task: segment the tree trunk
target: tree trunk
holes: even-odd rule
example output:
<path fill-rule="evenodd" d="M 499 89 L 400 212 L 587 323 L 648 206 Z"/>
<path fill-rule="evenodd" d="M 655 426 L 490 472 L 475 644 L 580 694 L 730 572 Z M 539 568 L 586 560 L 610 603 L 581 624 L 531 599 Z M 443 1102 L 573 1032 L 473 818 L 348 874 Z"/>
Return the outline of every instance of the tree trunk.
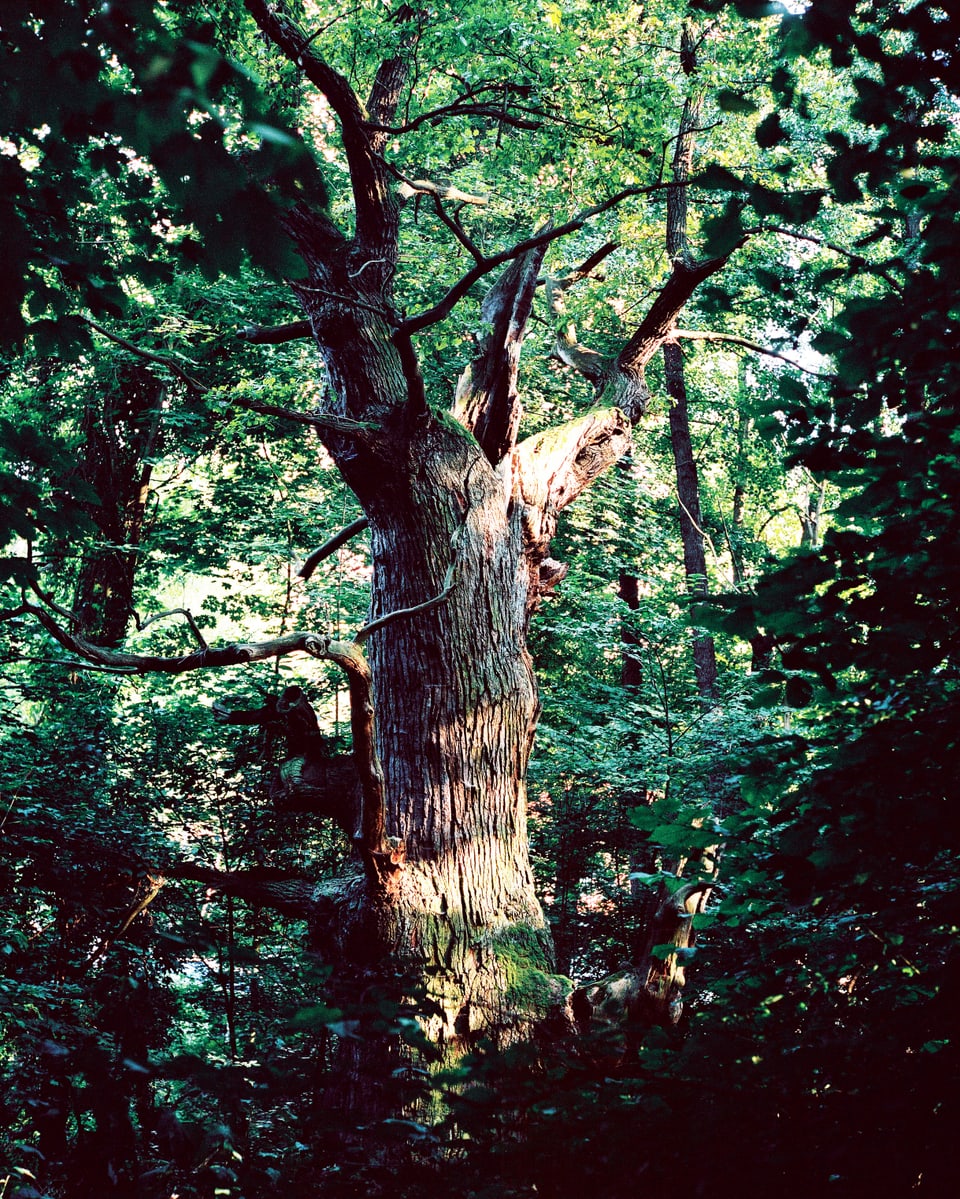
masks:
<path fill-rule="evenodd" d="M 132 614 L 135 574 L 152 470 L 151 460 L 159 434 L 163 385 L 141 366 L 125 366 L 119 370 L 114 387 L 106 393 L 101 404 L 92 404 L 84 414 L 79 474 L 97 495 L 97 502 L 86 508 L 99 537 L 84 555 L 77 584 L 74 606 L 87 637 L 98 644 L 115 647 L 123 641 Z"/>
<path fill-rule="evenodd" d="M 509 1040 L 517 1026 L 543 1015 L 544 1003 L 559 998 L 548 977 L 553 957 L 528 858 L 524 782 L 538 709 L 537 694 L 525 641 L 527 574 L 523 558 L 519 509 L 506 503 L 502 486 L 486 460 L 440 422 L 411 441 L 411 470 L 385 503 L 370 511 L 374 573 L 373 612 L 376 616 L 424 602 L 424 580 L 438 593 L 452 553 L 455 584 L 450 597 L 434 610 L 397 621 L 370 637 L 369 657 L 378 717 L 378 746 L 384 771 L 386 833 L 405 847 L 405 866 L 389 876 L 380 901 L 386 944 L 397 943 L 401 957 L 429 979 L 428 993 L 442 1009 L 430 1033 L 440 1042 L 477 1033 Z"/>
<path fill-rule="evenodd" d="M 336 415 L 389 427 L 390 435 L 321 433 L 369 518 L 373 577 L 370 632 L 366 642 L 376 732 L 374 772 L 382 798 L 382 846 L 367 845 L 367 871 L 361 903 L 355 886 L 347 910 L 338 913 L 336 943 L 349 971 L 388 962 L 423 984 L 433 1012 L 423 1020 L 429 1040 L 455 1054 L 482 1035 L 502 1044 L 527 1033 L 551 1006 L 562 1007 L 563 989 L 552 977 L 552 947 L 529 867 L 524 781 L 538 712 L 537 693 L 526 643 L 530 570 L 524 547 L 523 506 L 474 438 L 456 421 L 426 408 L 418 381 L 389 327 L 358 305 L 348 315 L 315 292 L 302 293 L 330 379 L 336 383 Z M 347 294 L 351 280 L 342 277 L 329 290 Z M 446 592 L 442 601 L 425 608 L 426 602 Z"/>

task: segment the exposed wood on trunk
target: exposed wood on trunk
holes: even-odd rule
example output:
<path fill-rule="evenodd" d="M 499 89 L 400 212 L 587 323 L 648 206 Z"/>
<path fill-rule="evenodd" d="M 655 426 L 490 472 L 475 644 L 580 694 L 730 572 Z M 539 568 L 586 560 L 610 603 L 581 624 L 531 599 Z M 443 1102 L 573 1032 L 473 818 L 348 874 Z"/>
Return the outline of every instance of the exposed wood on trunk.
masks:
<path fill-rule="evenodd" d="M 546 249 L 544 244 L 512 262 L 484 300 L 480 313 L 490 328 L 478 355 L 461 377 L 457 388 L 454 415 L 474 434 L 491 463 L 498 464 L 513 448 L 522 413 L 517 387 L 520 351 L 527 329 L 540 269 Z"/>

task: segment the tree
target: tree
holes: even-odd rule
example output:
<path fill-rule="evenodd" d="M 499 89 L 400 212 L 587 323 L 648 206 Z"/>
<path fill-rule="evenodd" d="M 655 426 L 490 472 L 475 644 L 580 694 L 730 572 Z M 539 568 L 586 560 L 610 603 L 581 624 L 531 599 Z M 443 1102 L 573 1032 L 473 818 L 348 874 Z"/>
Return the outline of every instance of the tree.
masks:
<path fill-rule="evenodd" d="M 657 194 L 664 184 L 630 184 L 568 220 L 533 230 L 503 250 L 484 252 L 468 231 L 458 207 L 475 198 L 426 180 L 409 180 L 393 163 L 393 143 L 424 124 L 469 113 L 508 130 L 550 117 L 535 104 L 515 103 L 503 78 L 461 91 L 436 111 L 407 112 L 419 99 L 408 83 L 430 25 L 405 7 L 379 23 L 388 54 L 375 68 L 367 102 L 296 23 L 256 0 L 246 6 L 266 41 L 324 98 L 339 127 L 352 202 L 349 222 L 317 200 L 299 196 L 268 218 L 294 244 L 305 269 L 292 283 L 321 356 L 329 391 L 318 412 L 298 418 L 314 427 L 367 515 L 373 568 L 370 621 L 350 644 L 304 633 L 254 645 L 207 649 L 169 660 L 103 650 L 32 600 L 23 604 L 63 646 L 91 662 L 131 670 L 183 671 L 299 651 L 338 662 L 350 680 L 354 755 L 360 782 L 361 813 L 355 841 L 365 875 L 345 885 L 327 914 L 340 955 L 361 969 L 391 954 L 428 985 L 433 1040 L 466 1045 L 481 1034 L 505 1042 L 564 1002 L 564 988 L 551 978 L 552 955 L 527 856 L 524 781 L 539 706 L 526 641 L 527 622 L 563 572 L 549 553 L 558 515 L 628 449 L 631 426 L 649 403 L 644 371 L 697 286 L 723 267 L 733 246 L 710 258 L 676 257 L 645 316 L 612 356 L 593 365 L 597 401 L 580 417 L 520 439 L 519 356 L 547 248 L 631 197 Z M 405 316 L 396 303 L 402 248 L 402 189 L 433 211 L 472 266 L 421 312 Z M 476 285 L 495 278 L 483 304 L 485 330 L 460 381 L 453 417 L 429 398 L 413 340 L 441 322 Z M 587 275 L 604 251 L 590 256 L 567 280 Z"/>
<path fill-rule="evenodd" d="M 329 814 L 350 833 L 356 860 L 334 879 L 280 869 L 237 849 L 216 790 L 222 854 L 217 863 L 176 862 L 167 874 L 204 883 L 227 897 L 227 950 L 216 975 L 236 1057 L 233 898 L 305 916 L 312 947 L 337 967 L 327 991 L 378 1006 L 381 985 L 417 993 L 421 1030 L 449 1062 L 483 1038 L 501 1046 L 623 1008 L 640 1028 L 674 1022 L 692 915 L 707 882 L 673 880 L 628 971 L 575 992 L 557 975 L 527 851 L 525 778 L 540 709 L 527 638 L 531 621 L 565 575 L 555 550 L 562 517 L 626 452 L 659 384 L 659 349 L 678 402 L 686 385 L 677 343 L 719 339 L 754 353 L 773 327 L 779 370 L 764 418 L 817 483 L 805 525 L 819 519 L 820 479 L 839 491 L 860 470 L 871 485 L 840 508 L 864 525 L 811 542 L 787 570 L 753 586 L 743 555 L 747 419 L 731 440 L 735 596 L 728 628 L 768 652 L 775 636 L 784 668 L 761 679 L 801 710 L 823 684 L 872 709 L 856 748 L 866 762 L 891 731 L 903 736 L 897 779 L 923 778 L 924 813 L 939 793 L 911 737 L 929 726 L 946 762 L 954 751 L 949 579 L 928 552 L 917 569 L 939 652 L 924 658 L 941 704 L 921 723 L 921 674 L 904 668 L 886 625 L 915 629 L 892 597 L 905 545 L 941 543 L 954 509 L 945 500 L 952 410 L 932 402 L 950 333 L 951 294 L 940 267 L 954 229 L 937 186 L 949 176 L 947 157 L 925 157 L 914 87 L 933 114 L 950 100 L 898 72 L 884 37 L 917 49 L 929 75 L 950 20 L 888 11 L 827 19 L 817 7 L 784 23 L 786 56 L 816 74 L 821 43 L 846 67 L 859 54 L 855 109 L 817 114 L 781 63 L 768 90 L 770 24 L 747 25 L 723 6 L 703 102 L 682 103 L 698 60 L 684 12 L 591 4 L 504 11 L 474 4 L 425 11 L 366 4 L 347 14 L 311 2 L 291 17 L 257 0 L 217 5 L 215 23 L 192 19 L 188 5 L 70 3 L 56 20 L 23 2 L 0 25 L 13 68 L 6 205 L 18 278 L 2 312 L 8 343 L 27 347 L 7 378 L 28 413 L 56 353 L 81 365 L 107 347 L 147 383 L 135 394 L 119 472 L 99 471 L 105 452 L 93 442 L 83 470 L 66 467 L 63 430 L 9 419 L 10 532 L 23 540 L 8 567 L 21 595 L 2 613 L 18 637 L 28 617 L 80 664 L 140 679 L 272 662 L 332 663 L 348 680 L 352 742 L 349 759 L 327 754 L 307 698 L 320 702 L 304 671 L 258 701 L 247 693 L 213 712 L 225 724 L 263 723 L 260 745 L 274 747 L 286 718 L 287 759 L 259 793 Z M 191 653 L 168 632 L 143 653 L 118 646 L 132 593 L 151 585 L 101 555 L 135 548 L 142 532 L 136 492 L 151 465 L 150 416 L 173 401 L 171 427 L 192 426 L 196 453 L 214 454 L 237 421 L 316 434 L 323 446 L 263 445 L 263 469 L 296 487 L 330 458 L 361 507 L 371 546 L 370 613 L 353 639 L 293 627 L 289 571 L 278 621 L 232 643 L 212 645 L 190 614 Z M 787 732 L 753 730 L 740 811 L 717 813 L 675 787 L 633 818 L 657 858 L 693 859 L 723 836 L 736 869 L 725 911 L 765 947 L 795 924 L 771 915 L 764 889 L 782 885 L 791 901 L 809 898 L 811 870 L 833 871 L 841 899 L 849 882 L 851 827 L 866 846 L 873 800 L 795 715 Z M 661 706 L 642 703 L 651 679 L 637 672 L 618 693 L 626 712 L 596 720 L 617 732 L 618 783 L 644 777 L 624 730 L 631 717 L 665 733 L 667 779 L 719 769 L 712 730 L 744 742 L 748 723 L 729 700 L 720 727 L 696 700 L 697 764 L 674 745 L 678 691 L 659 660 Z M 362 1044 L 340 1037 L 348 1085 L 338 1097 L 375 1116 L 392 1050 L 374 1035 Z M 204 340 L 182 295 L 173 338 L 162 298 L 196 269 L 232 327 Z M 55 588 L 55 570 L 81 523 L 95 543 L 74 587 Z M 859 177 L 904 215 L 905 246 L 860 207 Z M 895 518 L 897 462 L 909 446 L 919 511 L 907 528 Z M 122 597 L 105 628 L 85 627 L 70 592 L 100 603 L 106 586 Z M 706 170 L 692 174 L 688 155 L 702 113 L 718 122 Z M 808 390 L 796 379 L 820 320 L 815 346 L 835 371 Z M 278 382 L 274 349 L 309 335 L 322 366 L 302 355 Z M 890 122 L 871 85 L 879 71 L 904 88 L 903 112 Z M 207 521 L 187 512 L 173 530 L 206 532 L 206 560 L 231 565 Z M 281 273 L 306 318 L 294 320 L 277 287 L 259 293 L 262 268 Z M 239 482 L 204 480 L 224 516 L 239 507 Z M 524 342 L 554 358 L 534 383 L 520 372 Z M 120 436 L 111 392 L 82 408 L 107 415 L 107 451 Z M 909 298 L 917 327 L 908 333 L 883 305 L 890 294 Z M 926 815 L 904 865 L 934 862 Z M 895 350 L 860 355 L 881 312 Z M 830 285 L 844 297 L 836 325 L 817 310 L 817 293 Z M 833 744 L 847 744 L 852 708 L 830 709 Z M 769 981 L 763 965 L 730 973 L 746 994 Z M 38 98 L 34 77 L 64 79 L 63 104 Z M 855 801 L 852 823 L 832 819 L 833 786 Z M 303 544 L 302 514 L 291 505 L 284 550 Z M 829 163 L 788 146 L 795 125 L 798 145 L 832 146 Z M 700 663 L 699 696 L 713 699 L 715 666 Z M 620 635 L 590 653 L 619 667 Z M 204 769 L 191 761 L 175 785 L 200 787 Z M 689 497 L 691 543 L 712 518 L 694 510 Z M 896 193 L 898 171 L 923 169 L 927 175 Z M 884 823 L 880 844 L 898 856 L 895 822 Z M 862 509 L 876 502 L 885 519 L 875 536 Z M 614 262 L 626 283 L 609 288 L 598 276 Z M 750 1060 L 743 1037 L 730 1040 L 735 1066 Z M 703 328 L 717 314 L 738 324 L 735 333 Z M 348 531 L 307 557 L 308 574 Z M 879 148 L 857 132 L 857 120 L 879 129 Z M 298 392 L 289 376 L 314 369 L 317 377 Z M 794 979 L 789 1016 L 805 1026 Z M 687 193 L 704 201 L 687 228 Z M 828 928 L 847 918 L 838 898 Z M 703 554 L 685 573 L 704 576 Z M 784 787 L 776 762 L 797 776 Z"/>

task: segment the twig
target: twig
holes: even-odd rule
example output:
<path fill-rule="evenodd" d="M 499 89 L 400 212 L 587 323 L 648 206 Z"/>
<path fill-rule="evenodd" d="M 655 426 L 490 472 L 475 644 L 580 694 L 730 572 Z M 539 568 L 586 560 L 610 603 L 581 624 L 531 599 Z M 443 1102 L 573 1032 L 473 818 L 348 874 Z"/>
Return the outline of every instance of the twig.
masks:
<path fill-rule="evenodd" d="M 715 547 L 709 534 L 698 525 L 691 514 L 687 506 L 677 493 L 678 502 L 690 521 L 691 525 L 701 536 L 710 548 L 711 552 L 715 559 L 719 557 Z"/>
<path fill-rule="evenodd" d="M 815 235 L 799 233 L 784 227 L 773 225 L 762 225 L 746 232 L 759 233 L 775 233 L 789 237 L 795 240 L 804 241 L 820 246 L 846 258 L 856 265 L 865 267 L 888 283 L 898 294 L 902 294 L 903 288 L 902 284 L 887 272 L 863 256 L 855 253 Z"/>
<path fill-rule="evenodd" d="M 137 631 L 142 632 L 151 624 L 172 615 L 183 615 L 189 627 L 201 649 L 206 650 L 208 646 L 190 611 L 185 608 L 176 608 L 152 615 L 143 620 L 135 610 L 131 610 Z"/>
<path fill-rule="evenodd" d="M 356 421 L 349 418 L 335 415 L 310 414 L 298 412 L 281 406 L 273 405 L 247 397 L 227 396 L 222 397 L 225 402 L 237 407 L 266 415 L 274 416 L 318 428 L 325 428 L 336 432 L 358 436 L 377 427 L 374 423 Z"/>
<path fill-rule="evenodd" d="M 136 669 L 128 667 L 114 667 L 73 660 L 57 659 L 23 655 L 17 655 L 16 657 L 5 659 L 4 663 L 25 662 L 50 666 L 60 666 L 72 671 L 86 670 L 102 673 L 125 675 L 131 675 L 139 673 Z"/>

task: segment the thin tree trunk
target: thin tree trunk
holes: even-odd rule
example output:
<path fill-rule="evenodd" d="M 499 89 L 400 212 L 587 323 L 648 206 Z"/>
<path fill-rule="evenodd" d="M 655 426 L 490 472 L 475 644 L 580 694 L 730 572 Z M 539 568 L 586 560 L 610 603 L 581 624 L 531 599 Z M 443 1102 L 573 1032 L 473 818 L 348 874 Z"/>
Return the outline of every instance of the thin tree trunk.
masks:
<path fill-rule="evenodd" d="M 679 521 L 688 591 L 694 598 L 708 595 L 707 569 L 697 469 L 692 446 L 682 352 L 677 342 L 669 342 L 663 346 L 666 388 L 671 400 L 669 420 L 679 503 Z M 693 660 L 698 692 L 704 701 L 711 701 L 716 694 L 717 668 L 713 638 L 696 630 L 693 637 Z"/>

